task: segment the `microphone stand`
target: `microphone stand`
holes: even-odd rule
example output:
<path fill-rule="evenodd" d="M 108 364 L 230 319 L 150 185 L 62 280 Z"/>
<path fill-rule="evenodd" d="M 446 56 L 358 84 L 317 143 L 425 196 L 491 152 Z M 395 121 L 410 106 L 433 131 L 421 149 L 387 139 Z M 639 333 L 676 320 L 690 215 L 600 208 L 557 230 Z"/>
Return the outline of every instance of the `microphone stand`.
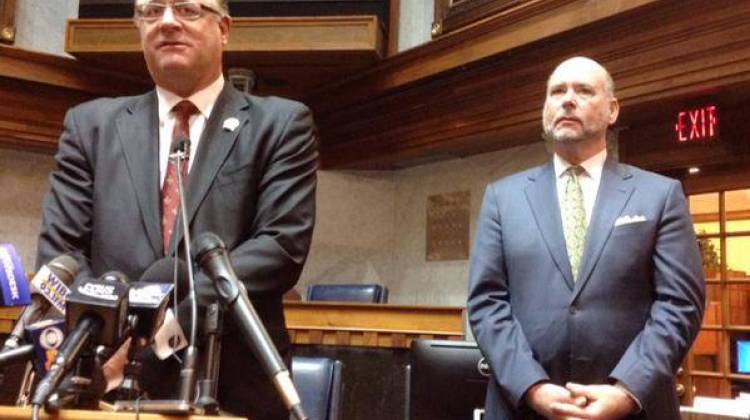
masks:
<path fill-rule="evenodd" d="M 190 142 L 189 138 L 183 137 L 178 139 L 175 156 L 178 191 L 180 206 L 179 214 L 183 231 L 183 240 L 185 256 L 187 264 L 189 290 L 188 297 L 190 304 L 190 324 L 191 328 L 188 347 L 185 352 L 183 367 L 180 372 L 180 378 L 178 399 L 190 404 L 194 395 L 196 380 L 196 362 L 198 354 L 196 345 L 197 335 L 197 300 L 195 290 L 195 282 L 193 272 L 192 256 L 190 246 L 191 241 L 186 209 L 182 175 L 182 165 L 184 165 L 185 154 Z"/>
<path fill-rule="evenodd" d="M 198 397 L 195 404 L 202 409 L 206 415 L 219 415 L 219 405 L 217 397 L 218 381 L 220 364 L 221 342 L 221 334 L 223 322 L 222 312 L 217 301 L 207 306 L 206 315 L 204 322 L 204 330 L 206 338 L 206 351 L 204 373 L 204 378 L 198 381 Z"/>
<path fill-rule="evenodd" d="M 190 143 L 189 137 L 184 136 L 177 139 L 174 151 L 170 156 L 175 162 L 178 190 L 180 223 L 183 230 L 185 255 L 187 265 L 189 290 L 188 297 L 190 304 L 190 324 L 191 328 L 188 347 L 186 348 L 178 385 L 178 398 L 174 400 L 116 401 L 114 405 L 115 411 L 131 411 L 164 413 L 187 414 L 194 408 L 193 404 L 196 385 L 196 364 L 198 353 L 196 344 L 197 336 L 197 300 L 195 290 L 195 282 L 193 272 L 192 256 L 190 246 L 190 235 L 186 209 L 182 175 L 182 167 L 184 163 L 186 150 Z M 175 297 L 177 293 L 177 282 L 175 282 Z M 176 258 L 177 251 L 175 242 L 174 254 Z"/>

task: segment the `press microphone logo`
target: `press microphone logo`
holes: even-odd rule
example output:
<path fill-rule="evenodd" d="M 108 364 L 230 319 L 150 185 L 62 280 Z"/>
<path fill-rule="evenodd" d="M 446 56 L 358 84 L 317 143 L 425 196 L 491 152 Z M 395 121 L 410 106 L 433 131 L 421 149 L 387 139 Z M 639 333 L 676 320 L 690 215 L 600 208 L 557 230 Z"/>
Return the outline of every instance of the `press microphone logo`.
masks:
<path fill-rule="evenodd" d="M 58 354 L 58 351 L 64 340 L 65 319 L 60 318 L 52 318 L 34 323 L 26 328 L 27 334 L 34 346 L 36 356 L 35 361 L 38 372 L 46 372 L 54 362 Z"/>
<path fill-rule="evenodd" d="M 46 353 L 45 370 L 48 370 L 56 357 L 60 346 L 62 344 L 64 337 L 62 330 L 54 326 L 50 326 L 41 332 L 40 337 L 40 344 Z"/>
<path fill-rule="evenodd" d="M 49 269 L 47 266 L 42 266 L 37 274 L 32 280 L 32 286 L 40 293 L 59 311 L 63 314 L 65 314 L 65 304 L 67 297 L 70 293 L 70 290 L 64 282 L 53 273 Z"/>
<path fill-rule="evenodd" d="M 86 283 L 78 287 L 78 292 L 84 295 L 98 299 L 104 300 L 115 301 L 119 299 L 116 293 L 115 286 L 96 283 Z"/>

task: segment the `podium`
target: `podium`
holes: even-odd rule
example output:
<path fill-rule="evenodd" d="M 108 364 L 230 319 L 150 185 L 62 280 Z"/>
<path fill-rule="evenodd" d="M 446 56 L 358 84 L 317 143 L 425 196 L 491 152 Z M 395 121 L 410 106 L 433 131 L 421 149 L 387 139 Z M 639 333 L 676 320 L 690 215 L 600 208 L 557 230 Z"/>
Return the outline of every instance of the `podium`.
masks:
<path fill-rule="evenodd" d="M 140 420 L 239 420 L 248 420 L 242 417 L 223 417 L 199 415 L 181 416 L 175 416 L 156 414 L 141 413 L 137 415 L 131 412 L 115 412 L 84 410 L 61 410 L 56 414 L 49 414 L 41 412 L 39 417 L 43 420 L 133 420 L 137 418 Z M 7 420 L 31 420 L 32 412 L 30 407 L 0 406 L 0 419 Z"/>

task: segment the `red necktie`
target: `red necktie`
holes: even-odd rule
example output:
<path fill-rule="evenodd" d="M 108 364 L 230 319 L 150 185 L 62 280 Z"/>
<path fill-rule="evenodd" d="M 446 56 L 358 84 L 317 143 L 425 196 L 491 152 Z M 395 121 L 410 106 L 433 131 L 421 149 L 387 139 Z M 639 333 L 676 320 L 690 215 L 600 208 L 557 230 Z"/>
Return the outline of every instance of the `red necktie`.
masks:
<path fill-rule="evenodd" d="M 180 203 L 178 191 L 176 163 L 174 159 L 170 159 L 168 163 L 164 183 L 162 189 L 162 227 L 163 245 L 165 253 L 168 254 L 168 250 L 175 225 L 175 221 Z M 199 112 L 195 105 L 189 101 L 183 100 L 173 107 L 172 112 L 175 117 L 175 123 L 172 135 L 172 145 L 176 144 L 176 140 L 186 136 L 189 140 L 189 122 L 190 116 Z M 181 174 L 183 181 L 186 179 L 189 160 L 189 142 L 184 151 L 185 157 L 181 164 Z"/>

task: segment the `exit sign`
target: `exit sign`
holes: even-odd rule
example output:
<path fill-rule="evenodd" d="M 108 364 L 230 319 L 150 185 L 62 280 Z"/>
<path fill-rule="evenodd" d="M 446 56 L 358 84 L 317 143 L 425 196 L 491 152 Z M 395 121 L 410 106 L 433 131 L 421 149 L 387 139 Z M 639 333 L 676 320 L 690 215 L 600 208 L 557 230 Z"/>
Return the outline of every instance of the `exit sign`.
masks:
<path fill-rule="evenodd" d="M 719 124 L 718 111 L 716 105 L 709 105 L 700 108 L 681 111 L 677 113 L 677 120 L 674 128 L 678 142 L 684 142 L 715 139 L 718 135 Z"/>

